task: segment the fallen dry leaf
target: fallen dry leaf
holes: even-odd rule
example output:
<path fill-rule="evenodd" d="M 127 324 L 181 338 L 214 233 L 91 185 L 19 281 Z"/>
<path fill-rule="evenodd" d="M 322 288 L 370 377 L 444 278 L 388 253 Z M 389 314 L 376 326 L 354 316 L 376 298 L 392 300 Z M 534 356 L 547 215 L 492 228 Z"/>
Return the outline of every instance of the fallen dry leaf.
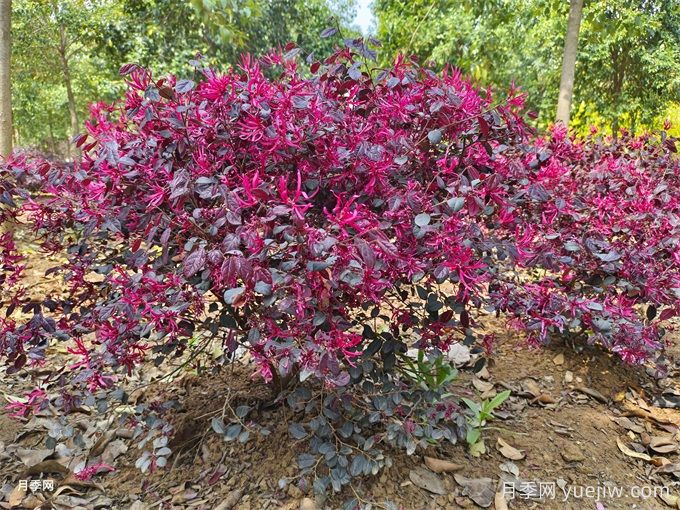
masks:
<path fill-rule="evenodd" d="M 661 466 L 656 472 L 664 473 L 679 472 L 680 472 L 680 463 L 671 463 Z"/>
<path fill-rule="evenodd" d="M 438 459 L 432 457 L 424 456 L 424 462 L 427 467 L 432 471 L 436 473 L 450 472 L 460 470 L 465 466 L 458 464 L 454 463 L 446 460 Z"/>
<path fill-rule="evenodd" d="M 23 472 L 21 478 L 25 478 L 30 475 L 40 474 L 45 473 L 55 473 L 66 474 L 71 473 L 69 469 L 56 460 L 48 460 L 39 463 L 30 467 Z"/>
<path fill-rule="evenodd" d="M 633 432 L 640 434 L 644 432 L 644 428 L 642 426 L 635 423 L 627 417 L 611 417 L 610 419 L 617 424 L 622 427 Z"/>
<path fill-rule="evenodd" d="M 477 377 L 481 378 L 482 379 L 488 379 L 490 376 L 490 374 L 485 364 L 480 370 L 476 372 Z"/>
<path fill-rule="evenodd" d="M 511 474 L 516 478 L 520 477 L 519 476 L 519 469 L 515 463 L 511 462 L 500 463 L 499 467 L 502 471 Z"/>
<path fill-rule="evenodd" d="M 630 457 L 636 458 L 650 462 L 652 458 L 648 455 L 643 453 L 639 453 L 631 449 L 626 445 L 622 442 L 620 438 L 617 438 L 617 444 L 621 452 Z"/>
<path fill-rule="evenodd" d="M 631 415 L 647 419 L 648 420 L 653 421 L 659 424 L 664 424 L 668 425 L 677 426 L 672 420 L 670 420 L 664 416 L 661 416 L 662 412 L 661 414 L 655 407 L 648 411 L 635 406 L 627 401 L 623 401 L 622 404 L 625 410 L 625 415 L 629 416 Z"/>
<path fill-rule="evenodd" d="M 225 499 L 214 509 L 217 510 L 231 510 L 240 501 L 243 496 L 243 489 L 238 489 L 229 493 Z"/>
<path fill-rule="evenodd" d="M 105 448 L 102 454 L 102 461 L 107 464 L 113 464 L 115 459 L 119 456 L 127 452 L 128 448 L 125 442 L 120 439 L 116 439 L 118 440 L 111 441 Z"/>
<path fill-rule="evenodd" d="M 472 383 L 476 390 L 477 389 L 480 393 L 485 393 L 493 389 L 494 385 L 493 383 L 485 381 L 482 380 L 477 378 L 473 378 Z"/>
<path fill-rule="evenodd" d="M 602 403 L 608 403 L 608 399 L 598 391 L 581 385 L 577 385 L 574 389 L 584 394 L 589 396 Z"/>
<path fill-rule="evenodd" d="M 454 474 L 454 479 L 463 489 L 462 493 L 470 498 L 478 505 L 484 508 L 489 508 L 495 499 L 496 491 L 496 481 L 490 478 L 485 478 L 473 479 L 465 477 L 459 474 Z"/>
<path fill-rule="evenodd" d="M 422 467 L 417 467 L 409 472 L 409 478 L 413 484 L 431 493 L 439 495 L 445 495 L 447 492 L 441 479 L 434 473 Z"/>
<path fill-rule="evenodd" d="M 83 493 L 76 490 L 76 489 L 69 485 L 64 485 L 63 482 L 62 483 L 51 496 L 52 498 L 56 498 L 58 496 L 62 493 L 67 492 L 81 496 L 85 493 Z"/>
<path fill-rule="evenodd" d="M 649 448 L 658 453 L 664 454 L 667 453 L 671 453 L 677 450 L 679 445 L 676 443 L 672 437 L 664 436 L 655 436 L 650 439 L 649 444 Z"/>
<path fill-rule="evenodd" d="M 532 402 L 538 402 L 542 404 L 552 404 L 556 402 L 554 398 L 549 395 L 545 393 L 542 393 L 533 400 Z"/>
<path fill-rule="evenodd" d="M 95 442 L 90 451 L 90 456 L 95 457 L 101 455 L 108 444 L 112 440 L 115 435 L 115 430 L 110 430 L 101 435 L 97 441 Z"/>
<path fill-rule="evenodd" d="M 525 454 L 519 450 L 510 445 L 500 437 L 497 440 L 497 444 L 496 446 L 499 452 L 505 457 L 511 460 L 521 460 L 525 458 Z"/>
<path fill-rule="evenodd" d="M 508 505 L 506 500 L 502 492 L 497 492 L 494 499 L 494 504 L 495 510 L 508 510 Z"/>
<path fill-rule="evenodd" d="M 680 498 L 675 495 L 661 491 L 659 494 L 659 498 L 666 504 L 671 507 L 680 508 Z"/>
<path fill-rule="evenodd" d="M 34 466 L 42 461 L 53 453 L 53 450 L 49 449 L 41 449 L 35 450 L 20 448 L 15 451 L 17 455 L 24 465 L 28 467 Z"/>
<path fill-rule="evenodd" d="M 524 390 L 534 397 L 538 397 L 542 392 L 538 384 L 532 379 L 528 378 L 522 381 L 522 386 Z"/>
<path fill-rule="evenodd" d="M 22 489 L 21 487 L 17 485 L 10 494 L 8 499 L 9 507 L 12 508 L 18 507 L 21 503 L 26 494 L 26 489 Z"/>

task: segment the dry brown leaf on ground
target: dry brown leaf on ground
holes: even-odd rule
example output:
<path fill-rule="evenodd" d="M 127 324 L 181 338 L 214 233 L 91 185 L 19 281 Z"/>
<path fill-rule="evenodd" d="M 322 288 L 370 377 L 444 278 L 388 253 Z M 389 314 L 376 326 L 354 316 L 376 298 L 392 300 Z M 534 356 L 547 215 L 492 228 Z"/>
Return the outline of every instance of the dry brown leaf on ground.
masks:
<path fill-rule="evenodd" d="M 508 505 L 506 500 L 502 492 L 497 492 L 494 499 L 494 504 L 495 510 L 508 510 Z"/>
<path fill-rule="evenodd" d="M 671 507 L 680 509 L 680 498 L 673 494 L 668 494 L 662 491 L 659 495 L 659 498 L 666 504 Z"/>
<path fill-rule="evenodd" d="M 511 460 L 521 460 L 525 458 L 525 453 L 522 452 L 509 444 L 500 437 L 497 440 L 497 444 L 496 446 L 499 452 L 505 457 Z"/>
<path fill-rule="evenodd" d="M 557 403 L 555 399 L 549 395 L 545 393 L 542 393 L 542 394 L 535 398 L 532 402 L 533 403 L 537 402 L 545 405 Z"/>
<path fill-rule="evenodd" d="M 670 425 L 674 427 L 678 426 L 677 422 L 669 419 L 661 412 L 656 408 L 652 408 L 649 410 L 642 409 L 627 401 L 623 401 L 622 405 L 624 409 L 624 415 L 629 416 L 634 416 L 642 418 L 661 424 Z"/>
<path fill-rule="evenodd" d="M 23 500 L 27 492 L 27 490 L 18 485 L 12 491 L 9 496 L 8 502 L 10 508 L 18 507 Z"/>
<path fill-rule="evenodd" d="M 454 474 L 454 478 L 459 485 L 463 488 L 463 495 L 467 496 L 471 499 L 478 505 L 484 508 L 489 508 L 495 499 L 496 491 L 496 481 L 490 478 L 480 478 L 476 479 L 468 478 L 459 474 Z"/>
<path fill-rule="evenodd" d="M 235 506 L 236 506 L 243 496 L 243 489 L 237 489 L 230 492 L 224 500 L 217 506 L 215 510 L 231 510 Z"/>
<path fill-rule="evenodd" d="M 409 472 L 409 478 L 414 485 L 434 494 L 441 495 L 448 494 L 441 479 L 434 473 L 422 467 L 415 468 Z"/>
<path fill-rule="evenodd" d="M 608 399 L 598 391 L 588 387 L 581 385 L 577 385 L 574 389 L 604 404 L 608 404 Z"/>
<path fill-rule="evenodd" d="M 619 450 L 627 456 L 647 461 L 647 462 L 651 461 L 651 457 L 646 454 L 637 452 L 633 450 L 623 443 L 621 439 L 617 437 L 617 443 Z"/>
<path fill-rule="evenodd" d="M 35 450 L 23 448 L 19 448 L 16 450 L 16 454 L 25 466 L 29 467 L 29 468 L 43 461 L 49 456 L 55 452 L 50 449 L 39 449 Z"/>
<path fill-rule="evenodd" d="M 634 432 L 640 434 L 644 432 L 644 428 L 641 425 L 637 424 L 628 418 L 623 416 L 621 417 L 616 417 L 612 416 L 610 418 L 613 422 L 626 429 Z"/>
<path fill-rule="evenodd" d="M 128 448 L 127 444 L 123 440 L 118 439 L 110 442 L 103 451 L 102 456 L 102 461 L 107 464 L 112 464 L 116 458 L 123 454 L 127 452 Z"/>
<path fill-rule="evenodd" d="M 490 391 L 494 388 L 494 384 L 490 382 L 484 381 L 478 378 L 473 378 L 472 380 L 472 384 L 478 391 L 482 393 L 486 393 Z"/>
<path fill-rule="evenodd" d="M 523 390 L 535 398 L 541 395 L 542 392 L 538 384 L 531 378 L 527 378 L 521 382 Z"/>
<path fill-rule="evenodd" d="M 679 472 L 680 474 L 680 463 L 670 463 L 662 466 L 658 469 L 655 471 L 658 473 L 666 473 Z"/>
<path fill-rule="evenodd" d="M 655 436 L 650 439 L 649 446 L 650 449 L 657 453 L 664 454 L 671 453 L 678 450 L 679 446 L 672 437 L 668 436 Z"/>
<path fill-rule="evenodd" d="M 101 455 L 108 444 L 115 436 L 115 430 L 109 430 L 100 436 L 98 440 L 95 442 L 90 451 L 90 456 L 95 457 Z"/>
<path fill-rule="evenodd" d="M 22 473 L 21 478 L 25 478 L 31 475 L 46 473 L 58 473 L 66 475 L 70 473 L 70 470 L 62 464 L 56 460 L 47 460 L 32 466 L 27 469 Z"/>
<path fill-rule="evenodd" d="M 463 469 L 464 465 L 457 464 L 449 461 L 426 456 L 424 456 L 424 462 L 427 467 L 432 471 L 436 473 L 450 472 L 459 470 Z"/>
<path fill-rule="evenodd" d="M 516 478 L 520 477 L 519 476 L 519 469 L 517 465 L 512 462 L 504 462 L 506 463 L 501 463 L 499 466 L 500 470 L 504 472 L 512 475 Z"/>

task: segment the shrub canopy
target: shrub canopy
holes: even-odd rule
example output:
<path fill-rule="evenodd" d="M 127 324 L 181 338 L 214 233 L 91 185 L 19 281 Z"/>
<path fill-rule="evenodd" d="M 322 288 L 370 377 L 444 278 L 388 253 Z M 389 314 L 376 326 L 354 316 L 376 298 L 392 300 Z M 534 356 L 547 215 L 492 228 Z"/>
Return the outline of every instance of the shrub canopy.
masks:
<path fill-rule="evenodd" d="M 660 355 L 664 331 L 657 322 L 680 312 L 680 169 L 674 140 L 660 137 L 573 140 L 559 127 L 541 138 L 528 133 L 520 115 L 524 98 L 515 91 L 498 102 L 452 69 L 436 74 L 400 56 L 388 70 L 370 67 L 371 49 L 362 41 L 352 41 L 345 49 L 299 72 L 295 47 L 257 61 L 245 56 L 241 66 L 220 74 L 197 63 L 195 79 L 156 78 L 135 64 L 121 68 L 129 86 L 123 104 L 93 104 L 85 133 L 74 140 L 83 153 L 74 164 L 58 164 L 18 154 L 1 169 L 2 221 L 23 221 L 33 229 L 44 253 L 59 254 L 63 261 L 50 271 L 62 275 L 67 287 L 38 301 L 21 285 L 22 257 L 10 231 L 0 238 L 0 263 L 7 318 L 0 320 L 0 351 L 15 372 L 28 363 L 42 363 L 51 340 L 67 340 L 74 363 L 62 371 L 60 405 L 77 408 L 91 393 L 116 390 L 119 379 L 151 356 L 157 363 L 182 353 L 198 329 L 221 336 L 226 356 L 241 346 L 249 350 L 262 377 L 285 389 L 287 380 L 312 378 L 335 390 L 337 401 L 324 400 L 330 421 L 339 420 L 343 408 L 349 422 L 389 420 L 392 439 L 412 452 L 417 440 L 460 437 L 463 426 L 457 404 L 432 397 L 413 400 L 411 407 L 385 396 L 408 383 L 405 352 L 414 346 L 435 358 L 457 341 L 473 344 L 488 312 L 502 314 L 537 343 L 573 331 L 635 363 Z M 363 415 L 347 405 L 360 384 L 362 391 L 384 392 Z M 34 393 L 28 402 L 15 406 L 19 415 L 45 404 L 44 394 Z M 343 472 L 326 481 L 335 487 L 348 482 L 346 458 Z M 352 474 L 374 471 L 374 464 L 361 462 Z M 432 423 L 445 423 L 445 433 L 432 432 Z M 313 432 L 324 435 L 323 423 Z"/>

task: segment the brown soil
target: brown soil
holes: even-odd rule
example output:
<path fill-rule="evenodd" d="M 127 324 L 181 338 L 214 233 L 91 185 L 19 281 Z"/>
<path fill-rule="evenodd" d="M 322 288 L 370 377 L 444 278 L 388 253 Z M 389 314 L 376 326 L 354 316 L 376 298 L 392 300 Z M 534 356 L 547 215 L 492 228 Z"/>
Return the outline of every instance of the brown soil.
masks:
<path fill-rule="evenodd" d="M 642 370 L 622 366 L 619 361 L 599 352 L 575 353 L 569 349 L 556 347 L 530 352 L 509 341 L 502 345 L 488 370 L 491 382 L 517 388 L 525 378 L 531 378 L 556 402 L 545 407 L 526 398 L 512 397 L 507 407 L 508 417 L 491 423 L 484 435 L 488 451 L 478 459 L 470 456 L 465 445 L 444 446 L 409 457 L 400 452 L 391 452 L 395 464 L 377 477 L 359 480 L 352 489 L 366 501 L 394 501 L 404 509 L 461 508 L 472 501 L 460 496 L 461 490 L 450 474 L 440 475 L 450 495 L 435 497 L 409 482 L 409 470 L 422 465 L 422 453 L 465 465 L 461 473 L 470 478 L 501 476 L 499 465 L 507 461 L 494 447 L 499 436 L 526 453 L 526 458 L 516 462 L 522 479 L 549 482 L 564 479 L 571 486 L 603 486 L 610 484 L 624 488 L 670 484 L 670 475 L 656 474 L 651 464 L 625 456 L 617 447 L 616 438 L 620 437 L 627 443 L 626 431 L 610 419 L 621 414 L 624 402 L 605 404 L 574 390 L 579 377 L 583 385 L 611 398 L 635 388 L 642 392 L 653 389 L 651 379 Z M 137 497 L 153 508 L 194 508 L 214 508 L 234 491 L 240 490 L 244 493 L 234 509 L 298 508 L 303 494 L 296 486 L 281 491 L 277 486 L 278 479 L 295 476 L 295 456 L 303 448 L 291 440 L 287 431 L 288 414 L 285 408 L 262 412 L 258 419 L 269 425 L 272 433 L 268 438 L 257 437 L 244 445 L 224 442 L 210 431 L 210 417 L 220 414 L 227 394 L 240 403 L 255 403 L 268 399 L 268 390 L 251 377 L 249 367 L 237 366 L 214 375 L 184 376 L 172 384 L 149 389 L 144 397 L 161 396 L 178 398 L 183 406 L 171 419 L 178 432 L 172 446 L 177 453 L 171 459 L 172 466 L 145 476 L 133 466 L 140 451 L 133 447 L 117 463 L 117 472 L 99 477 L 106 494 L 114 501 L 113 508 L 129 508 Z M 539 502 L 515 499 L 510 508 L 572 509 L 595 508 L 595 500 L 547 500 Z M 606 509 L 638 509 L 670 508 L 659 499 L 639 499 L 623 497 L 602 501 Z M 21 428 L 20 424 L 0 413 L 0 441 L 10 445 Z M 651 436 L 665 432 L 657 423 L 632 417 L 635 422 L 647 428 Z M 351 489 L 326 501 L 328 508 L 340 508 L 343 500 L 353 495 Z M 658 415 L 680 426 L 680 411 L 657 410 Z M 561 454 L 574 448 L 583 455 L 583 460 L 568 462 Z M 460 390 L 470 393 L 471 374 L 464 374 L 457 383 Z M 15 482 L 16 471 L 0 470 L 7 483 Z M 564 364 L 557 366 L 552 359 L 559 353 L 565 354 Z M 567 371 L 573 372 L 574 380 L 570 385 L 563 381 Z M 678 463 L 678 452 L 664 456 Z"/>

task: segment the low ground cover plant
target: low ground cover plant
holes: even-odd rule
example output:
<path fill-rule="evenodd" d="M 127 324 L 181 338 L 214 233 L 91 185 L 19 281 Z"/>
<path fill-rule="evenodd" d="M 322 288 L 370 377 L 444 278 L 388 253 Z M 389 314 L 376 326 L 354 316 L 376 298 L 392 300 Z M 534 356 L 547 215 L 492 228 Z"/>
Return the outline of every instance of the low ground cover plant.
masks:
<path fill-rule="evenodd" d="M 70 165 L 17 154 L 0 168 L 0 219 L 6 228 L 0 239 L 0 277 L 4 316 L 0 321 L 0 352 L 10 372 L 44 363 L 48 346 L 65 341 L 73 362 L 47 377 L 59 387 L 51 403 L 66 412 L 82 406 L 104 406 L 107 400 L 126 401 L 121 382 L 145 361 L 162 367 L 165 360 L 201 350 L 200 331 L 221 338 L 224 354 L 217 362 L 228 363 L 238 348 L 248 350 L 259 376 L 272 386 L 272 403 L 285 403 L 308 418 L 289 425 L 292 438 L 308 440 L 308 451 L 297 458 L 303 476 L 317 491 L 338 490 L 356 476 L 375 473 L 388 462 L 384 445 L 397 445 L 411 452 L 439 441 L 469 439 L 471 401 L 464 404 L 447 389 L 456 372 L 442 357 L 454 342 L 491 347 L 492 340 L 479 331 L 488 313 L 500 314 L 538 343 L 568 332 L 617 353 L 627 362 L 663 361 L 663 321 L 679 313 L 680 283 L 680 169 L 674 141 L 662 135 L 572 140 L 559 126 L 545 137 L 536 137 L 522 120 L 523 97 L 516 91 L 498 99 L 451 69 L 438 74 L 402 56 L 387 70 L 373 66 L 374 43 L 356 39 L 325 60 L 300 63 L 297 47 L 257 60 L 245 56 L 241 65 L 222 74 L 193 61 L 193 79 L 158 78 L 132 63 L 120 69 L 129 86 L 123 103 L 92 105 L 85 132 L 74 140 L 81 156 Z M 19 222 L 30 226 L 42 251 L 64 257 L 50 272 L 63 277 L 64 289 L 37 301 L 22 284 L 23 256 L 9 225 Z M 151 448 L 137 464 L 146 471 L 167 463 L 169 426 L 155 417 L 163 410 L 141 407 L 130 418 Z M 227 417 L 212 420 L 212 428 L 228 440 L 247 441 L 252 433 L 268 433 L 249 420 L 251 406 L 239 406 Z M 47 394 L 40 388 L 12 409 L 21 418 L 48 405 Z"/>

